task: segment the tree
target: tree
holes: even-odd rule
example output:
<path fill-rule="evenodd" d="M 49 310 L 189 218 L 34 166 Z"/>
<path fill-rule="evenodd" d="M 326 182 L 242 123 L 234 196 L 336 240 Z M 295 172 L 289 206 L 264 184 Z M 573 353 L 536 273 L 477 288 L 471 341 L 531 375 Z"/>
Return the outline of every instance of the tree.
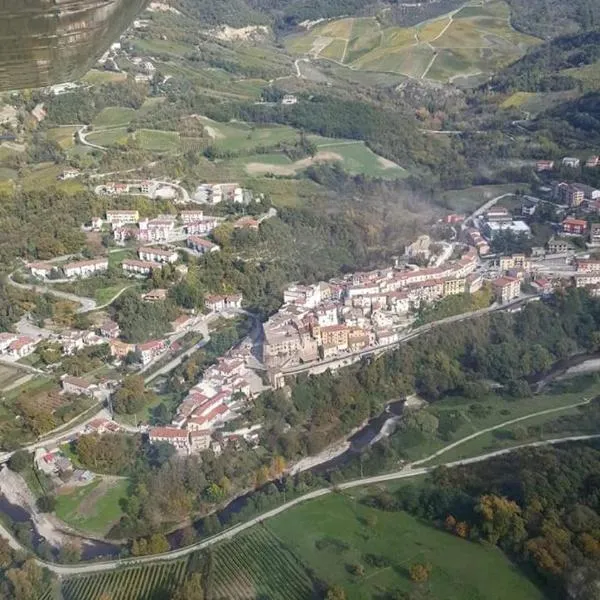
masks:
<path fill-rule="evenodd" d="M 114 395 L 112 403 L 115 411 L 120 414 L 134 414 L 142 409 L 148 398 L 148 393 L 145 388 L 143 377 L 140 375 L 131 375 L 124 378 L 121 386 Z"/>
<path fill-rule="evenodd" d="M 329 588 L 325 597 L 325 600 L 346 600 L 346 594 L 344 590 L 340 585 L 334 585 Z"/>
<path fill-rule="evenodd" d="M 200 573 L 194 573 L 187 577 L 174 595 L 173 600 L 204 600 L 204 591 L 202 585 L 202 579 Z"/>
<path fill-rule="evenodd" d="M 32 462 L 30 454 L 25 450 L 19 450 L 14 452 L 8 461 L 8 465 L 10 469 L 16 472 L 22 472 L 31 466 Z"/>
<path fill-rule="evenodd" d="M 40 511 L 46 513 L 50 513 L 54 511 L 56 506 L 56 497 L 49 495 L 44 495 L 37 499 L 36 505 Z"/>
<path fill-rule="evenodd" d="M 416 583 L 423 583 L 427 581 L 430 575 L 432 567 L 428 564 L 418 563 L 413 563 L 409 568 L 409 575 L 412 581 Z"/>
<path fill-rule="evenodd" d="M 13 596 L 14 600 L 38 600 L 43 594 L 45 585 L 44 578 L 44 572 L 33 559 L 29 559 L 24 562 L 21 568 L 14 568 L 7 571 L 6 575 L 12 587 Z"/>

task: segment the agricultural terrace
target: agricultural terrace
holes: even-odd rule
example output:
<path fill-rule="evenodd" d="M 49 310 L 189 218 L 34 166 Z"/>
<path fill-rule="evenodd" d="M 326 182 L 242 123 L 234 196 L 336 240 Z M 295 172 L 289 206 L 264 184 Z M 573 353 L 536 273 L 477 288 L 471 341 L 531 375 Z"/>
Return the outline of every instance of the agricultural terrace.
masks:
<path fill-rule="evenodd" d="M 414 587 L 407 571 L 413 563 L 429 563 L 432 568 L 427 585 L 431 597 L 447 600 L 541 600 L 544 596 L 525 576 L 521 574 L 500 550 L 465 540 L 426 524 L 403 512 L 386 512 L 359 504 L 355 496 L 333 494 L 305 503 L 270 520 L 267 527 L 307 565 L 317 577 L 331 584 L 339 584 L 345 589 L 348 599 L 367 599 L 383 596 L 391 591 L 410 592 Z"/>
<path fill-rule="evenodd" d="M 523 55 L 527 48 L 539 42 L 537 38 L 517 32 L 510 24 L 510 10 L 508 4 L 501 0 L 493 0 L 483 5 L 466 6 L 434 20 L 427 21 L 413 27 L 399 27 L 382 24 L 376 17 L 362 18 L 346 18 L 320 24 L 300 34 L 294 34 L 287 39 L 286 44 L 289 52 L 305 55 L 317 59 L 327 59 L 356 70 L 385 72 L 419 78 L 447 81 L 460 77 L 477 76 L 491 72 Z"/>

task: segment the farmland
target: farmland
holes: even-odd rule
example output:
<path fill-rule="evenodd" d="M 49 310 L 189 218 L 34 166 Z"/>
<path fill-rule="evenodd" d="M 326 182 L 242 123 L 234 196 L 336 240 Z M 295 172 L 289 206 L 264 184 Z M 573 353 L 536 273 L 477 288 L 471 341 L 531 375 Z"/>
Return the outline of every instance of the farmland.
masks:
<path fill-rule="evenodd" d="M 319 24 L 301 34 L 294 34 L 285 41 L 290 52 L 309 56 L 313 58 L 330 60 L 356 70 L 398 74 L 416 78 L 427 78 L 439 81 L 447 81 L 459 77 L 475 76 L 488 73 L 520 57 L 528 47 L 538 43 L 537 39 L 518 32 L 511 27 L 508 20 L 510 7 L 501 0 L 494 0 L 483 5 L 468 6 L 431 21 L 427 21 L 413 27 L 400 27 L 383 25 L 375 18 L 346 18 Z"/>
<path fill-rule="evenodd" d="M 354 497 L 340 494 L 332 494 L 299 506 L 270 520 L 267 527 L 303 561 L 320 579 L 341 585 L 345 589 L 348 598 L 361 599 L 380 597 L 389 592 L 408 593 L 415 587 L 408 576 L 408 569 L 413 562 L 427 562 L 433 567 L 427 585 L 430 597 L 448 600 L 505 600 L 535 600 L 543 598 L 543 594 L 524 576 L 519 573 L 506 557 L 498 549 L 484 546 L 464 540 L 428 525 L 403 512 L 390 513 L 367 507 L 357 502 Z M 352 574 L 354 564 L 362 566 L 364 575 Z M 489 580 L 493 572 L 493 585 Z"/>
<path fill-rule="evenodd" d="M 14 367 L 4 364 L 0 366 L 0 390 L 4 390 L 6 387 L 10 386 L 25 376 L 27 376 L 27 372 L 22 371 L 18 367 Z"/>
<path fill-rule="evenodd" d="M 93 123 L 94 127 L 109 127 L 128 124 L 136 114 L 136 111 L 130 108 L 116 107 L 106 107 L 94 118 Z"/>
<path fill-rule="evenodd" d="M 125 127 L 117 127 L 93 132 L 88 136 L 88 140 L 95 144 L 103 146 L 118 146 L 136 142 L 144 149 L 158 152 L 178 150 L 179 146 L 179 134 L 175 132 L 155 130 L 141 129 L 130 134 Z"/>
<path fill-rule="evenodd" d="M 257 526 L 250 531 L 235 538 L 230 542 L 218 546 L 214 552 L 214 572 L 212 576 L 213 587 L 207 591 L 207 600 L 216 600 L 224 597 L 230 600 L 243 600 L 247 598 L 268 598 L 272 600 L 306 600 L 313 597 L 313 585 L 307 572 L 295 556 L 265 527 Z"/>
<path fill-rule="evenodd" d="M 112 600 L 170 600 L 172 590 L 184 579 L 187 563 L 187 559 L 172 562 L 147 565 L 95 575 L 72 578 L 65 581 L 62 586 L 62 593 L 65 600 L 97 600 L 108 597 Z"/>

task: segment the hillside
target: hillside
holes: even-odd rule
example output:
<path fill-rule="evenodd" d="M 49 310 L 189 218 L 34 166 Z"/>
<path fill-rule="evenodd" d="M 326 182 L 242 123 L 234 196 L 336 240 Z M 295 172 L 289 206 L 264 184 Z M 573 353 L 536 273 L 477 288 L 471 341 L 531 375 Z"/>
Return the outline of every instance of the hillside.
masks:
<path fill-rule="evenodd" d="M 562 36 L 532 49 L 522 58 L 499 72 L 493 79 L 490 85 L 491 89 L 501 92 L 515 91 L 534 92 L 565 91 L 577 88 L 585 77 L 585 73 L 589 72 L 600 60 L 600 29 L 588 32 Z"/>
<path fill-rule="evenodd" d="M 526 33 L 547 39 L 600 26 L 600 4 L 595 0 L 508 0 L 512 10 L 512 24 L 518 29 Z"/>

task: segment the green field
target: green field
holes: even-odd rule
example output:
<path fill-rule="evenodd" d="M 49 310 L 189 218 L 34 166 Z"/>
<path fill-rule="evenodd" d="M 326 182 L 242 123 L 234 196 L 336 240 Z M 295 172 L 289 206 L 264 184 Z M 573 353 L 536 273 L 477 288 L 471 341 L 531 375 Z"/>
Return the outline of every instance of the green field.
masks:
<path fill-rule="evenodd" d="M 87 140 L 92 143 L 104 146 L 114 146 L 125 145 L 131 140 L 137 140 L 141 148 L 148 150 L 160 152 L 178 150 L 180 142 L 179 135 L 177 132 L 142 129 L 129 133 L 125 127 L 118 127 L 89 133 Z"/>
<path fill-rule="evenodd" d="M 57 517 L 69 525 L 79 530 L 97 535 L 104 536 L 120 518 L 122 514 L 119 501 L 126 496 L 128 483 L 126 479 L 115 480 L 111 479 L 99 479 L 86 486 L 73 488 L 69 494 L 58 494 L 56 498 L 57 502 L 55 510 Z"/>
<path fill-rule="evenodd" d="M 128 142 L 129 134 L 126 128 L 114 128 L 112 129 L 92 132 L 87 136 L 87 140 L 92 143 L 102 146 L 111 146 L 124 145 Z"/>
<path fill-rule="evenodd" d="M 74 135 L 79 128 L 76 126 L 64 126 L 48 129 L 46 132 L 48 139 L 55 141 L 64 149 L 72 148 L 75 144 L 75 140 Z"/>
<path fill-rule="evenodd" d="M 475 186 L 468 188 L 443 192 L 442 195 L 443 205 L 450 210 L 460 213 L 470 213 L 489 200 L 507 193 L 513 193 L 519 188 L 519 184 L 501 184 L 499 185 L 491 185 Z"/>
<path fill-rule="evenodd" d="M 239 600 L 263 598 L 273 600 L 307 600 L 314 597 L 313 586 L 311 579 L 301 562 L 264 526 L 256 526 L 249 532 L 237 536 L 230 542 L 217 546 L 214 552 L 214 564 L 213 587 L 207 596 L 214 600 L 225 598 L 229 600 Z"/>
<path fill-rule="evenodd" d="M 512 28 L 509 21 L 509 5 L 502 0 L 493 0 L 483 6 L 468 6 L 457 11 L 412 27 L 389 26 L 382 29 L 378 21 L 372 18 L 344 18 L 319 24 L 301 34 L 292 34 L 285 42 L 290 52 L 344 63 L 352 69 L 405 75 L 411 77 L 447 81 L 457 77 L 466 77 L 489 73 L 523 55 L 527 48 L 538 43 L 538 39 L 521 33 Z"/>
<path fill-rule="evenodd" d="M 127 73 L 119 73 L 108 71 L 103 71 L 92 69 L 83 77 L 83 81 L 90 84 L 95 85 L 105 83 L 125 81 L 127 77 Z"/>
<path fill-rule="evenodd" d="M 136 114 L 135 110 L 130 108 L 116 107 L 106 107 L 93 119 L 92 123 L 95 128 L 106 127 L 112 127 L 122 125 L 126 125 L 133 119 Z"/>
<path fill-rule="evenodd" d="M 0 367 L 0 391 L 7 387 L 21 379 L 29 374 L 25 371 L 16 367 L 12 367 L 8 365 L 2 364 Z"/>
<path fill-rule="evenodd" d="M 332 494 L 306 503 L 267 521 L 267 527 L 309 567 L 317 577 L 331 584 L 336 583 L 345 588 L 348 599 L 357 600 L 383 598 L 392 591 L 410 592 L 415 587 L 407 575 L 410 565 L 417 562 L 431 563 L 432 569 L 428 583 L 429 597 L 447 600 L 528 600 L 543 599 L 543 595 L 498 549 L 463 540 L 420 521 L 403 512 L 384 512 L 364 506 L 351 497 L 340 494 Z M 364 575 L 360 576 L 351 574 L 351 565 L 363 565 Z M 370 566 L 369 555 L 380 559 L 380 567 Z"/>
<path fill-rule="evenodd" d="M 494 395 L 473 400 L 461 398 L 445 398 L 424 409 L 439 418 L 440 428 L 447 429 L 449 433 L 433 436 L 419 435 L 411 431 L 405 435 L 397 434 L 403 452 L 409 460 L 422 459 L 453 443 L 479 431 L 494 427 L 496 431 L 480 435 L 442 454 L 431 462 L 447 462 L 471 456 L 475 456 L 490 450 L 519 444 L 505 440 L 506 444 L 492 447 L 492 443 L 498 440 L 500 431 L 519 429 L 556 419 L 563 415 L 576 413 L 578 408 L 568 408 L 544 415 L 524 419 L 515 424 L 499 427 L 502 423 L 551 409 L 558 409 L 579 403 L 600 394 L 600 383 L 591 382 L 581 391 L 564 391 L 561 387 L 528 398 L 512 399 Z"/>
<path fill-rule="evenodd" d="M 104 597 L 113 600 L 171 600 L 172 596 L 171 592 L 185 577 L 187 562 L 187 558 L 175 562 L 153 564 L 112 571 L 96 575 L 83 576 L 66 579 L 62 585 L 62 593 L 65 600 L 99 600 Z"/>

